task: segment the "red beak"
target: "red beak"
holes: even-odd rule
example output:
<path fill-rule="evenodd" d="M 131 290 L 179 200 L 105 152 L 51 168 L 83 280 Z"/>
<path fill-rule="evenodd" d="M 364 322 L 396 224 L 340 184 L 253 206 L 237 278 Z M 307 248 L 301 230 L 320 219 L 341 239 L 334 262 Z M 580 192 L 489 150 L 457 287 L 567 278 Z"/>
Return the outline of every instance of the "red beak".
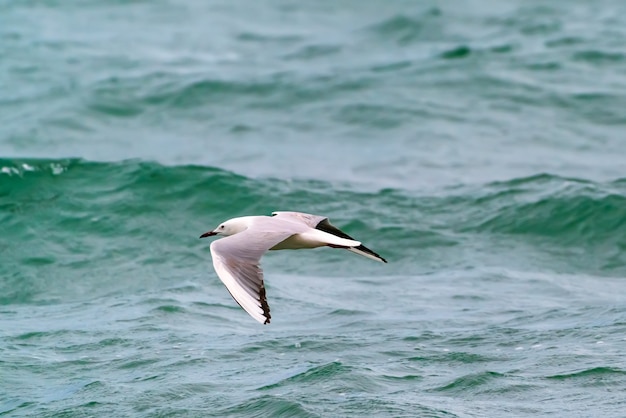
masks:
<path fill-rule="evenodd" d="M 212 231 L 208 231 L 210 232 L 207 232 L 201 235 L 199 238 L 205 238 L 207 237 L 216 235 L 216 233 Z"/>

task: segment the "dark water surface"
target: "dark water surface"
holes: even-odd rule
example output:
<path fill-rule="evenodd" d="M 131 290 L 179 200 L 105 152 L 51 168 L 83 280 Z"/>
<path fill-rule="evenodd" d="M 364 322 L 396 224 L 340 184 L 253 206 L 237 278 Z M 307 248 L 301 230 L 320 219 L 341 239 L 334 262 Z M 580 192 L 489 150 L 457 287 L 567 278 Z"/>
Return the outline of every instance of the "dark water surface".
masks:
<path fill-rule="evenodd" d="M 0 2 L 0 415 L 57 417 L 118 416 L 335 416 L 446 417 L 625 416 L 626 395 L 626 5 L 620 1 L 528 1 L 360 2 L 75 1 Z M 273 324 L 261 327 L 236 305 L 213 271 L 207 242 L 196 237 L 229 217 L 292 209 L 321 214 L 389 260 L 386 266 L 334 249 L 271 253 L 263 259 Z"/>

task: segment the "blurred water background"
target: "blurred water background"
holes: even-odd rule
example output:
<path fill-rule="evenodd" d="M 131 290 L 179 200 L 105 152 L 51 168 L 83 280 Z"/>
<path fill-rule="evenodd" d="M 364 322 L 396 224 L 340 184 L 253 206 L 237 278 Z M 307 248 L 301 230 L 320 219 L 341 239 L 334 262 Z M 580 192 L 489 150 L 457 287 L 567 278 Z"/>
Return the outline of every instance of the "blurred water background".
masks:
<path fill-rule="evenodd" d="M 392 1 L 230 1 L 170 0 L 142 1 L 0 1 L 0 415 L 58 417 L 118 416 L 181 417 L 227 416 L 562 417 L 623 416 L 626 405 L 626 6 L 622 1 Z M 389 260 L 385 266 L 335 249 L 271 253 L 263 259 L 273 324 L 261 327 L 236 305 L 213 271 L 207 242 L 196 238 L 229 217 L 269 213 L 274 210 L 296 210 L 321 214 Z"/>

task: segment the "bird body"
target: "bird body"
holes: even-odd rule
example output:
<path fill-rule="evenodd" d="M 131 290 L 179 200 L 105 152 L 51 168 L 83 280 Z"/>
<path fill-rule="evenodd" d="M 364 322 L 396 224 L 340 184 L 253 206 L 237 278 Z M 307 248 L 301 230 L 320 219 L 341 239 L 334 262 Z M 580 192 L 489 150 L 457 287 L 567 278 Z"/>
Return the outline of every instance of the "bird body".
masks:
<path fill-rule="evenodd" d="M 271 318 L 269 306 L 267 302 L 262 270 L 259 264 L 261 256 L 268 250 L 303 249 L 322 247 L 343 248 L 377 261 L 386 262 L 383 258 L 332 225 L 326 217 L 296 212 L 275 212 L 270 216 L 249 216 L 234 218 L 224 222 L 214 229 L 200 236 L 200 238 L 216 235 L 221 235 L 225 237 L 211 243 L 210 247 L 214 269 L 232 296 L 245 311 L 261 323 L 268 324 Z"/>

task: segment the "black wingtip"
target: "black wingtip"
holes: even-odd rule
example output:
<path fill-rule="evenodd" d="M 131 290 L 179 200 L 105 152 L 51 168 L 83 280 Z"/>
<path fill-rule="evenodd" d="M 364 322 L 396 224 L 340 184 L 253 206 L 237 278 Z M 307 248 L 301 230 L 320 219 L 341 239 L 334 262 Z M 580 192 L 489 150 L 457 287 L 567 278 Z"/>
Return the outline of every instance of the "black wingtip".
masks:
<path fill-rule="evenodd" d="M 265 315 L 266 321 L 265 319 L 264 325 L 270 324 L 271 317 L 269 305 L 267 302 L 265 286 L 262 284 L 259 290 L 259 298 L 263 312 L 264 317 Z"/>
<path fill-rule="evenodd" d="M 331 224 L 328 219 L 324 219 L 317 224 L 316 229 L 345 239 L 354 240 L 351 236 L 340 230 Z M 388 261 L 382 257 L 378 254 L 363 245 L 360 245 L 355 248 L 376 258 L 380 260 L 385 263 Z"/>
<path fill-rule="evenodd" d="M 388 261 L 377 253 L 371 250 L 363 245 L 359 245 L 361 246 L 355 247 L 355 248 L 376 258 L 385 263 Z"/>

